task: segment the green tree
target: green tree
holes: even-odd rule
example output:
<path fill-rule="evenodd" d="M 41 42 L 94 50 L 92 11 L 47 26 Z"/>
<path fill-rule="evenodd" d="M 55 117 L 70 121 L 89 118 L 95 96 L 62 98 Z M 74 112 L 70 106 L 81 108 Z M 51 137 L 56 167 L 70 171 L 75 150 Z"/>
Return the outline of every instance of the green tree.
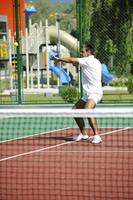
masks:
<path fill-rule="evenodd" d="M 111 70 L 115 72 L 119 76 L 128 74 L 130 70 L 130 65 L 131 67 L 133 62 L 132 53 L 132 41 L 131 43 L 133 33 L 132 24 L 132 10 L 131 12 L 132 4 L 131 0 L 97 0 L 93 1 L 89 0 L 84 0 L 84 5 L 82 11 L 83 15 L 82 17 L 84 25 L 84 31 L 82 32 L 84 40 L 89 39 L 94 47 L 96 51 L 96 55 L 98 56 L 100 60 L 108 64 L 111 66 Z"/>
<path fill-rule="evenodd" d="M 60 23 L 60 25 L 61 29 L 65 30 L 69 32 L 71 32 L 73 26 L 72 25 L 73 22 L 76 17 L 76 8 L 75 10 L 76 5 L 74 0 L 73 0 L 72 4 L 68 4 L 68 6 L 64 5 L 60 0 L 56 3 L 52 3 L 48 0 L 39 0 L 35 1 L 34 5 L 37 10 L 37 12 L 33 15 L 31 16 L 32 18 L 33 23 L 39 23 L 41 20 L 44 25 L 45 23 L 45 19 L 48 19 L 49 25 L 54 25 L 56 21 L 56 13 L 59 13 L 61 18 Z"/>

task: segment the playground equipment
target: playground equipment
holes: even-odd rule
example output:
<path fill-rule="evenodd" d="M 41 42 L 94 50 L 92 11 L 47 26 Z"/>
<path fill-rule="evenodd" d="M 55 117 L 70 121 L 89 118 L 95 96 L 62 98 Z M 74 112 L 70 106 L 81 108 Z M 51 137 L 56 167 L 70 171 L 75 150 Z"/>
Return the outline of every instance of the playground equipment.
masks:
<path fill-rule="evenodd" d="M 66 84 L 70 83 L 71 79 L 69 75 L 70 71 L 73 76 L 77 76 L 76 70 L 74 71 L 71 70 L 75 68 L 64 70 L 63 66 L 59 66 L 55 65 L 51 62 L 50 57 L 55 55 L 59 57 L 59 53 L 62 53 L 62 49 L 61 52 L 57 52 L 57 46 L 52 44 L 57 44 L 58 40 L 58 34 L 57 27 L 55 26 L 48 26 L 48 24 L 47 19 L 44 27 L 40 21 L 40 24 L 32 24 L 30 21 L 29 32 L 27 28 L 25 30 L 25 36 L 22 37 L 21 45 L 23 64 L 23 78 L 25 82 L 22 87 L 26 90 L 35 89 L 33 90 L 44 88 L 51 88 L 50 80 L 52 76 L 52 72 L 53 73 L 60 79 L 61 84 Z M 60 30 L 60 38 L 61 46 L 63 45 L 68 55 L 69 51 L 75 56 L 77 53 L 79 46 L 77 39 L 73 37 L 69 34 L 62 30 Z M 15 86 L 14 75 L 15 70 L 13 62 L 13 57 L 15 57 L 16 53 L 16 47 L 15 43 L 14 38 L 11 37 L 11 33 L 9 31 L 9 65 L 13 67 L 9 69 L 11 73 L 10 84 L 10 89 L 13 90 Z M 103 63 L 102 65 L 102 72 L 104 76 L 104 82 L 110 81 L 113 77 L 107 73 L 107 68 Z M 57 89 L 59 85 L 59 81 L 58 80 L 55 86 Z"/>
<path fill-rule="evenodd" d="M 61 44 L 70 50 L 73 55 L 77 55 L 78 50 L 79 48 L 79 44 L 78 40 L 66 32 L 62 30 L 60 30 L 60 40 Z M 51 42 L 57 42 L 58 34 L 56 28 L 56 26 L 50 26 L 48 27 L 48 31 L 49 37 Z"/>
<path fill-rule="evenodd" d="M 29 90 L 32 89 L 38 89 L 42 88 L 42 84 L 39 82 L 44 78 L 41 76 L 45 76 L 46 82 L 43 86 L 45 88 L 50 88 L 50 82 L 51 72 L 54 72 L 55 75 L 60 78 L 61 82 L 61 84 L 68 84 L 70 81 L 69 71 L 67 69 L 67 73 L 61 66 L 57 68 L 52 64 L 50 67 L 48 60 L 49 52 L 55 52 L 52 50 L 56 50 L 56 46 L 51 44 L 57 44 L 58 40 L 58 36 L 57 27 L 55 26 L 48 26 L 48 23 L 46 19 L 46 23 L 44 27 L 41 22 L 38 25 L 37 23 L 33 24 L 29 23 L 29 32 L 27 28 L 26 28 L 25 32 L 25 36 L 22 37 L 22 41 L 21 43 L 22 47 L 23 63 L 25 69 L 24 76 L 23 76 L 26 82 L 25 87 L 25 89 Z M 64 31 L 60 30 L 60 38 L 61 46 L 65 46 L 67 53 L 69 49 L 69 51 L 76 56 L 78 48 L 78 43 L 77 39 L 76 39 L 69 34 Z M 36 80 L 37 84 L 34 84 L 34 80 L 36 77 Z M 12 86 L 11 89 L 13 89 Z"/>

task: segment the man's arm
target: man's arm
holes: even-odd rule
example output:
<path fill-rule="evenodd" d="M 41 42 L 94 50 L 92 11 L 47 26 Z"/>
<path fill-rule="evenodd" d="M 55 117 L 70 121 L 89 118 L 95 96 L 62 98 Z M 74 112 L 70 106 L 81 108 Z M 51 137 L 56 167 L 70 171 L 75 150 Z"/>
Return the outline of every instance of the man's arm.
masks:
<path fill-rule="evenodd" d="M 79 62 L 78 58 L 69 57 L 67 58 L 63 57 L 63 58 L 56 57 L 52 57 L 51 60 L 53 60 L 55 63 L 62 62 L 75 64 L 79 64 Z"/>

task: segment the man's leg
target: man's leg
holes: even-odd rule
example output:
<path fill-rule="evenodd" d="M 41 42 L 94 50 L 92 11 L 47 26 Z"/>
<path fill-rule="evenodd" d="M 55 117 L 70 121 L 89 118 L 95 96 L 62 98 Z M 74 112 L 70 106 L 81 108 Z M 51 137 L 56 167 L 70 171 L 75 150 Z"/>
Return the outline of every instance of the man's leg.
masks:
<path fill-rule="evenodd" d="M 89 123 L 92 129 L 94 134 L 94 138 L 92 139 L 92 143 L 97 144 L 101 142 L 102 140 L 100 136 L 98 134 L 97 125 L 96 118 L 88 118 Z M 96 104 L 93 99 L 90 99 L 86 102 L 85 107 L 87 109 L 94 109 L 96 106 Z"/>
<path fill-rule="evenodd" d="M 74 140 L 79 141 L 83 139 L 85 140 L 88 139 L 88 136 L 85 130 L 85 126 L 84 119 L 82 118 L 74 118 L 80 130 L 80 134 L 78 136 L 74 137 Z M 84 109 L 85 107 L 86 102 L 81 99 L 73 106 L 73 109 Z"/>
<path fill-rule="evenodd" d="M 84 134 L 85 124 L 83 118 L 74 118 L 80 130 L 80 132 Z M 76 103 L 73 107 L 73 109 L 83 109 L 85 106 L 86 102 L 85 102 L 81 99 L 77 102 Z"/>
<path fill-rule="evenodd" d="M 89 123 L 93 131 L 94 135 L 98 134 L 97 133 L 97 125 L 96 118 L 88 118 Z M 85 105 L 85 109 L 94 109 L 96 106 L 96 104 L 93 99 L 89 99 L 86 103 Z"/>

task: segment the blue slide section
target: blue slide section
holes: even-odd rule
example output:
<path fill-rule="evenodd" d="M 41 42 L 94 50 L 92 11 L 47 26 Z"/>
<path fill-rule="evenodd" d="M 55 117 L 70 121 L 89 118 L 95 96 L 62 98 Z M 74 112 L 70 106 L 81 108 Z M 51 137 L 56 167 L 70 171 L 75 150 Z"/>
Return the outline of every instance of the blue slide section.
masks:
<path fill-rule="evenodd" d="M 56 64 L 54 64 L 51 60 L 51 58 L 55 56 L 56 57 L 60 56 L 59 55 L 58 51 L 52 50 L 49 52 L 48 59 L 48 61 L 49 69 L 56 74 L 56 76 L 60 78 L 62 84 L 68 84 L 71 80 L 70 76 L 68 75 L 64 69 L 60 68 L 58 63 Z"/>
<path fill-rule="evenodd" d="M 102 72 L 102 81 L 103 83 L 107 83 L 112 80 L 113 77 L 112 76 L 108 69 L 107 65 L 103 64 L 101 64 Z"/>
<path fill-rule="evenodd" d="M 71 80 L 70 76 L 68 75 L 64 69 L 60 69 L 59 67 L 51 66 L 50 65 L 50 70 L 54 72 L 58 78 L 59 77 L 61 80 L 62 84 L 68 84 Z"/>

